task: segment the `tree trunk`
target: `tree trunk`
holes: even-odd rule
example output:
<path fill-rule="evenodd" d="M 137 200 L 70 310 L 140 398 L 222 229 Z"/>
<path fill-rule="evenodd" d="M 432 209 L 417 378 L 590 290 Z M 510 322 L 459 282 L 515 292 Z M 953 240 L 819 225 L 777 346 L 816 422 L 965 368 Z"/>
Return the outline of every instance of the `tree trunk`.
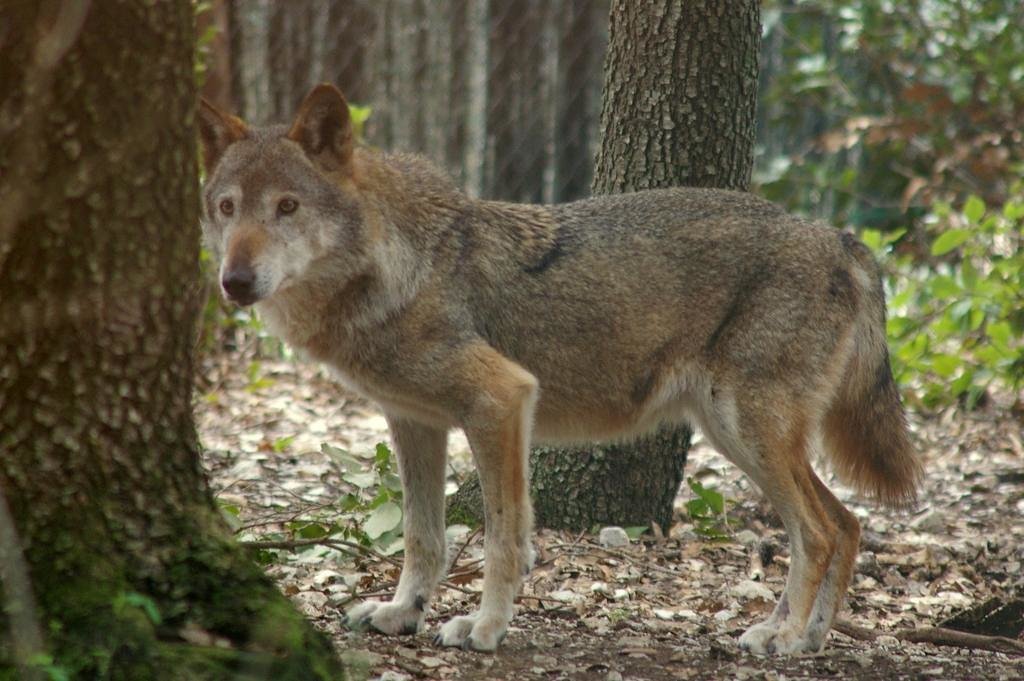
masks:
<path fill-rule="evenodd" d="M 693 186 L 744 189 L 748 188 L 753 162 L 760 29 L 759 4 L 753 0 L 738 0 L 726 3 L 709 0 L 695 0 L 681 3 L 668 0 L 640 3 L 615 0 L 611 11 L 610 42 L 605 71 L 604 104 L 602 111 L 602 145 L 597 157 L 593 192 L 610 193 L 671 186 Z"/>
<path fill-rule="evenodd" d="M 206 45 L 202 47 L 207 53 L 201 57 L 205 68 L 201 82 L 201 95 L 222 110 L 236 110 L 235 99 L 232 90 L 231 50 L 229 40 L 231 24 L 231 9 L 229 0 L 215 0 L 209 4 L 208 9 L 197 15 L 197 35 L 208 41 Z"/>
<path fill-rule="evenodd" d="M 485 192 L 488 198 L 533 203 L 538 203 L 544 200 L 544 173 L 546 165 L 547 130 L 545 123 L 547 80 L 544 68 L 546 49 L 543 39 L 545 28 L 550 21 L 548 0 L 491 0 L 489 20 L 490 40 L 487 103 L 488 164 L 490 171 Z"/>
<path fill-rule="evenodd" d="M 370 46 L 377 28 L 373 0 L 331 0 L 327 9 L 327 19 L 324 28 L 324 62 L 320 79 L 337 84 L 344 92 L 349 102 L 363 106 L 370 101 L 373 85 L 369 75 Z"/>
<path fill-rule="evenodd" d="M 684 185 L 746 189 L 752 170 L 760 25 L 758 2 L 750 0 L 723 3 L 712 0 L 635 2 L 614 0 L 610 15 L 610 44 L 605 66 L 604 103 L 601 118 L 603 134 L 592 187 L 595 194 Z M 538 526 L 582 530 L 597 524 L 642 525 L 654 521 L 666 528 L 672 521 L 674 499 L 682 478 L 691 433 L 665 429 L 631 444 L 567 449 L 535 448 L 531 453 L 531 483 Z M 450 517 L 464 521 L 480 518 L 475 478 L 461 488 L 451 502 Z"/>
<path fill-rule="evenodd" d="M 601 79 L 602 57 L 605 52 L 608 4 L 606 0 L 565 0 L 557 5 L 558 34 L 557 47 L 557 72 L 552 94 L 554 101 L 553 202 L 565 202 L 582 198 L 589 193 L 593 168 L 592 158 L 596 141 L 601 104 Z"/>
<path fill-rule="evenodd" d="M 145 4 L 109 1 L 88 3 L 17 3 L 4 9 L 7 42 L 0 54 L 0 171 L 4 212 L 0 217 L 0 573 L 6 617 L 0 626 L 10 645 L 0 644 L 0 677 L 35 678 L 47 652 L 68 677 L 142 679 L 339 678 L 341 670 L 326 639 L 303 620 L 244 551 L 234 544 L 207 489 L 191 412 L 192 349 L 198 300 L 198 204 L 195 137 L 194 14 L 189 0 Z"/>

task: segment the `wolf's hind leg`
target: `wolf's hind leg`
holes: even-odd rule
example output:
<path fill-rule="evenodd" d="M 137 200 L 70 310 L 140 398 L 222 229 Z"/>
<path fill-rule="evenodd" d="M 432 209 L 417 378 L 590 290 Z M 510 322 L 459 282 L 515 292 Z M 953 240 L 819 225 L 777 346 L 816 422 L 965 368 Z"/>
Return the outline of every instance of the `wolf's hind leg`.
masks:
<path fill-rule="evenodd" d="M 494 651 L 504 638 L 513 610 L 513 602 L 530 559 L 529 533 L 532 527 L 532 512 L 528 490 L 527 457 L 534 405 L 537 393 L 537 381 L 531 374 L 491 349 L 478 349 L 462 379 L 480 391 L 464 426 L 476 463 L 483 493 L 485 520 L 485 556 L 483 592 L 479 610 L 471 615 L 456 617 L 444 624 L 435 640 L 437 644 L 482 651 Z"/>
<path fill-rule="evenodd" d="M 427 606 L 446 567 L 446 553 L 444 523 L 444 496 L 447 432 L 389 415 L 388 421 L 397 458 L 403 487 L 405 558 L 396 593 L 391 602 L 365 602 L 350 609 L 346 615 L 347 624 L 354 629 L 369 629 L 387 634 L 415 634 L 422 630 Z"/>
<path fill-rule="evenodd" d="M 723 397 L 701 425 L 716 448 L 748 475 L 758 485 L 780 515 L 790 540 L 791 563 L 785 589 L 770 617 L 765 621 L 751 627 L 740 638 L 740 646 L 761 654 L 801 652 L 820 649 L 820 642 L 809 641 L 805 635 L 805 628 L 817 594 L 836 552 L 837 523 L 827 510 L 817 490 L 823 486 L 814 473 L 808 461 L 809 413 L 782 395 L 769 395 L 762 389 L 736 393 L 744 396 L 733 400 Z"/>
<path fill-rule="evenodd" d="M 860 529 L 857 519 L 827 488 L 818 478 L 814 477 L 815 488 L 820 500 L 838 529 L 836 549 L 831 558 L 828 570 L 819 588 L 806 626 L 805 637 L 809 650 L 819 650 L 823 646 L 825 638 L 833 623 L 845 595 L 854 570 L 859 543 Z"/>
<path fill-rule="evenodd" d="M 795 463 L 789 471 L 781 470 L 771 479 L 756 480 L 782 518 L 790 540 L 791 560 L 785 588 L 774 611 L 768 619 L 749 628 L 740 638 L 740 646 L 758 654 L 818 652 L 831 623 L 831 616 L 826 626 L 814 640 L 808 638 L 809 624 L 818 594 L 823 590 L 833 597 L 830 601 L 834 611 L 846 590 L 838 592 L 825 584 L 839 555 L 836 525 L 826 514 L 821 502 L 813 492 L 814 486 L 822 484 L 806 461 L 800 466 Z"/>

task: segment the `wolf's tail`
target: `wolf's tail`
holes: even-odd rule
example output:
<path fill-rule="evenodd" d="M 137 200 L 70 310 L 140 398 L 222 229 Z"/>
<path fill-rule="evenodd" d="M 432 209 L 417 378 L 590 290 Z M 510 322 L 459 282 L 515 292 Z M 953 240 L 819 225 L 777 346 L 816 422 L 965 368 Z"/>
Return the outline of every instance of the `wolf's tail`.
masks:
<path fill-rule="evenodd" d="M 891 370 L 885 334 L 885 301 L 879 268 L 868 249 L 850 237 L 844 242 L 860 269 L 869 275 L 870 287 L 859 295 L 859 312 L 854 333 L 854 348 L 835 398 L 826 415 L 824 433 L 828 452 L 839 477 L 862 493 L 892 507 L 908 507 L 914 505 L 923 470 L 910 441 L 903 407 Z"/>

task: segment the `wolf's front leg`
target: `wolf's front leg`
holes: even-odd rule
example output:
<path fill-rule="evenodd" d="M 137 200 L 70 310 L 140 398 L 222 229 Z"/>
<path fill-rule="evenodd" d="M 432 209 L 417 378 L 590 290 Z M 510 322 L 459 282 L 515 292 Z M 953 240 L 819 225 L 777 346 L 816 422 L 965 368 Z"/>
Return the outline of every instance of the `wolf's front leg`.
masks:
<path fill-rule="evenodd" d="M 405 558 L 396 594 L 389 603 L 365 602 L 350 609 L 346 615 L 346 624 L 355 629 L 369 629 L 388 634 L 415 634 L 422 630 L 426 608 L 446 567 L 444 520 L 444 496 L 447 432 L 389 415 L 388 421 L 397 458 L 403 487 Z"/>
<path fill-rule="evenodd" d="M 513 602 L 530 560 L 530 533 L 532 526 L 532 514 L 528 486 L 528 449 L 537 389 L 537 379 L 519 366 L 490 351 L 479 358 L 487 373 L 480 376 L 481 394 L 464 426 L 478 470 L 483 495 L 485 518 L 485 558 L 483 591 L 480 609 L 471 615 L 455 617 L 443 625 L 434 642 L 441 645 L 481 651 L 494 651 L 503 639 L 513 612 Z"/>

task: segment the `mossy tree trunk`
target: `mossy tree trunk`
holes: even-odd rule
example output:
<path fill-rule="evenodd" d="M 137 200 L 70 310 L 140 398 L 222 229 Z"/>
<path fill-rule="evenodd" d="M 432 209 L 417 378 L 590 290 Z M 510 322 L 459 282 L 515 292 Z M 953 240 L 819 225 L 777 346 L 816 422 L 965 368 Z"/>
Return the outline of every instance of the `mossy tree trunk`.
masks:
<path fill-rule="evenodd" d="M 8 3 L 3 12 L 5 43 L 0 59 L 0 173 L 5 211 L 0 220 L 0 559 L 5 614 L 0 645 L 0 678 L 33 678 L 45 657 L 28 664 L 25 658 L 45 652 L 72 678 L 159 679 L 335 679 L 343 673 L 326 639 L 301 618 L 245 552 L 233 543 L 205 483 L 191 410 L 198 268 L 198 195 L 195 139 L 194 14 L 189 0 L 148 3 L 106 0 L 92 3 Z"/>
<path fill-rule="evenodd" d="M 603 133 L 592 189 L 596 194 L 675 186 L 696 186 L 747 189 L 752 171 L 760 25 L 759 5 L 756 0 L 737 0 L 733 2 L 657 0 L 641 2 L 614 0 L 611 6 L 609 48 L 606 60 L 601 128 Z M 539 526 L 580 530 L 597 524 L 642 525 L 654 521 L 665 527 L 672 521 L 673 501 L 682 479 L 690 432 L 665 429 L 628 445 L 590 446 L 569 449 L 535 448 L 531 453 L 531 485 Z M 466 483 L 451 502 L 451 517 L 464 520 L 478 519 L 478 484 L 475 479 Z"/>

